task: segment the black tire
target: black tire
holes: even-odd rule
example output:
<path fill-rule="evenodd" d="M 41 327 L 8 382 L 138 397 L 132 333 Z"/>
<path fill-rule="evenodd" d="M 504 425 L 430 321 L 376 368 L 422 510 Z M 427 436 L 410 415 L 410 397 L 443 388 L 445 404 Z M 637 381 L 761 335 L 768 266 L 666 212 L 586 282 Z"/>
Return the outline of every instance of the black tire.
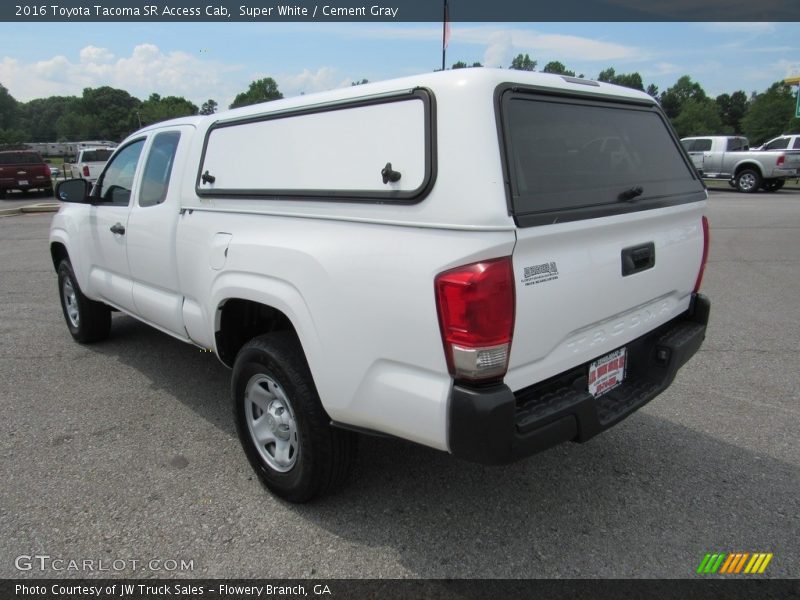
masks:
<path fill-rule="evenodd" d="M 762 178 L 760 174 L 756 169 L 746 168 L 737 173 L 735 180 L 736 187 L 739 192 L 746 193 L 754 193 L 758 191 L 762 183 Z"/>
<path fill-rule="evenodd" d="M 736 182 L 732 179 L 727 181 L 730 187 L 734 188 L 738 187 L 736 185 Z"/>
<path fill-rule="evenodd" d="M 762 183 L 762 188 L 767 192 L 774 192 L 779 190 L 785 185 L 785 180 L 781 179 L 765 179 Z"/>
<path fill-rule="evenodd" d="M 63 259 L 60 264 L 58 270 L 58 288 L 62 309 L 68 329 L 75 340 L 86 344 L 100 341 L 108 337 L 111 325 L 111 317 L 110 308 L 105 304 L 91 300 L 84 295 L 78 285 L 74 272 L 68 259 Z"/>
<path fill-rule="evenodd" d="M 302 503 L 331 492 L 341 485 L 349 475 L 356 452 L 357 437 L 354 433 L 331 427 L 330 420 L 321 403 L 302 349 L 295 335 L 289 332 L 276 332 L 255 338 L 243 346 L 236 357 L 232 377 L 232 398 L 237 431 L 247 458 L 264 485 L 274 494 L 290 502 Z"/>

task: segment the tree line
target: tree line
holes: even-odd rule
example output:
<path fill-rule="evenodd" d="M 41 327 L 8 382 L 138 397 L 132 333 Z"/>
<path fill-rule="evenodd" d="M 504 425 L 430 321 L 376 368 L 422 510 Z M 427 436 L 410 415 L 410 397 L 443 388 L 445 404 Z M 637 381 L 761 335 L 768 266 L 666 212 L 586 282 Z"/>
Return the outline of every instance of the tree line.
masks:
<path fill-rule="evenodd" d="M 8 147 L 27 142 L 51 142 L 94 139 L 119 141 L 141 127 L 176 117 L 214 114 L 218 108 L 218 102 L 210 98 L 199 107 L 183 97 L 152 94 L 143 101 L 122 90 L 107 86 L 84 89 L 81 96 L 54 96 L 23 102 L 14 99 L 0 81 L 0 146 Z M 599 72 L 597 80 L 643 91 L 656 98 L 681 137 L 712 134 L 743 134 L 754 146 L 783 133 L 800 132 L 800 119 L 794 118 L 796 98 L 791 87 L 781 82 L 776 82 L 763 92 L 748 94 L 742 90 L 722 94 L 714 98 L 708 96 L 699 83 L 684 75 L 666 90 L 659 92 L 658 87 L 650 82 L 646 87 L 640 73 L 617 73 L 613 66 Z M 283 98 L 276 81 L 271 76 L 252 81 L 247 89 L 236 95 L 230 109 Z M 520 54 L 511 60 L 510 69 L 535 71 L 538 63 L 527 54 Z M 542 72 L 585 78 L 558 61 L 551 61 L 542 68 Z M 482 67 L 480 62 L 459 61 L 452 64 L 451 69 Z M 355 86 L 369 82 L 363 79 L 351 83 Z"/>

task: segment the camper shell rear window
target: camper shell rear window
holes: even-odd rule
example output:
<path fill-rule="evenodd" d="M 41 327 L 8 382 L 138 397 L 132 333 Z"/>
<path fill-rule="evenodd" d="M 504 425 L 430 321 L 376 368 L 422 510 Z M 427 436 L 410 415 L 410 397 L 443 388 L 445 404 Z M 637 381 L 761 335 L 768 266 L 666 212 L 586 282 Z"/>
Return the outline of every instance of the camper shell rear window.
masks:
<path fill-rule="evenodd" d="M 95 149 L 93 150 L 87 150 L 83 152 L 82 157 L 83 162 L 104 162 L 109 160 L 115 149 Z"/>
<path fill-rule="evenodd" d="M 208 130 L 196 182 L 196 192 L 200 197 L 230 197 L 412 203 L 422 200 L 433 185 L 435 178 L 434 96 L 429 90 L 415 89 L 394 94 L 276 112 L 214 123 Z"/>
<path fill-rule="evenodd" d="M 509 208 L 519 227 L 605 216 L 705 199 L 704 188 L 660 110 L 650 103 L 634 102 L 597 95 L 566 96 L 513 87 L 500 88 L 497 93 L 498 122 L 509 196 Z"/>

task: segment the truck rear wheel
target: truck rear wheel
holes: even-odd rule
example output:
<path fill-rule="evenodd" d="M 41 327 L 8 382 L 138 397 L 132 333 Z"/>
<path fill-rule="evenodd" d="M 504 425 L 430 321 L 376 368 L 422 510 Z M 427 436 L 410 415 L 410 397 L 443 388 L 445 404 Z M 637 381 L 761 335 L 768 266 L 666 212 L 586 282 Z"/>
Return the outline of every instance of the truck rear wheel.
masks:
<path fill-rule="evenodd" d="M 301 347 L 295 336 L 288 332 L 276 332 L 254 338 L 239 350 L 233 369 L 232 384 L 232 399 L 238 434 L 248 460 L 266 487 L 276 495 L 291 502 L 302 503 L 332 491 L 343 483 L 349 474 L 356 450 L 357 434 L 331 427 L 330 420 L 321 403 Z"/>
<path fill-rule="evenodd" d="M 767 179 L 763 181 L 762 186 L 763 189 L 768 192 L 774 192 L 780 189 L 784 186 L 786 180 L 780 179 Z"/>
<path fill-rule="evenodd" d="M 744 193 L 754 193 L 761 187 L 762 179 L 760 173 L 754 169 L 746 168 L 739 172 L 736 176 L 735 180 L 737 191 Z"/>
<path fill-rule="evenodd" d="M 93 343 L 107 338 L 110 332 L 111 322 L 110 308 L 105 304 L 91 300 L 84 295 L 79 287 L 69 260 L 65 259 L 59 264 L 58 275 L 59 294 L 63 313 L 70 333 L 75 340 L 81 343 Z"/>

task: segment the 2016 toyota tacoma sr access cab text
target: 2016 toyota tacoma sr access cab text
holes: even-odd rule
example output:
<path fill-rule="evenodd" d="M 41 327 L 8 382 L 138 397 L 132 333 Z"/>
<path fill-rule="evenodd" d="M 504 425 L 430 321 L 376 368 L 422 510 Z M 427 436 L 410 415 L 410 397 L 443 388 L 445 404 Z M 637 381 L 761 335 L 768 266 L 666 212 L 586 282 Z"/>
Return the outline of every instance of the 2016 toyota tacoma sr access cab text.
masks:
<path fill-rule="evenodd" d="M 113 307 L 188 343 L 211 349 L 232 371 L 232 400 L 238 433 L 250 463 L 269 489 L 289 501 L 304 502 L 342 483 L 354 458 L 358 432 L 388 434 L 486 464 L 507 463 L 565 441 L 583 442 L 615 424 L 663 391 L 704 340 L 710 302 L 699 292 L 709 244 L 705 188 L 659 107 L 648 95 L 622 87 L 556 75 L 471 68 L 424 75 L 266 103 L 217 114 L 163 122 L 137 131 L 119 146 L 91 191 L 83 179 L 63 181 L 56 192 L 64 204 L 52 222 L 50 245 L 65 322 L 78 343 L 98 342 L 109 335 Z"/>

